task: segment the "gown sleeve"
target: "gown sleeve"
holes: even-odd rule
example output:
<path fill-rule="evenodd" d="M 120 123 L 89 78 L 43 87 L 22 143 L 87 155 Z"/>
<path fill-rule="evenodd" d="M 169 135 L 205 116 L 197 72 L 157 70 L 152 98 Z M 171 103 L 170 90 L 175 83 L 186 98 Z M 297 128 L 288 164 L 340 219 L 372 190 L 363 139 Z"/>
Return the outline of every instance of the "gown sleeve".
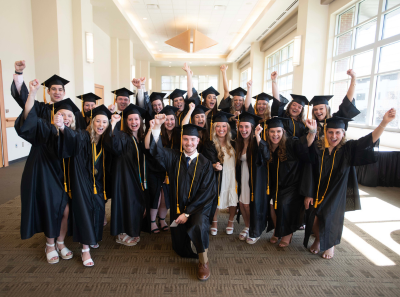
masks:
<path fill-rule="evenodd" d="M 88 132 L 84 130 L 79 129 L 75 131 L 67 127 L 64 130 L 64 132 L 60 134 L 62 139 L 62 158 L 69 158 L 75 156 L 85 149 L 84 148 L 88 142 L 89 144 L 90 142 L 90 137 Z"/>
<path fill-rule="evenodd" d="M 104 133 L 103 145 L 105 149 L 113 155 L 114 155 L 118 156 L 122 154 L 123 150 L 123 145 L 124 139 L 125 137 L 121 134 L 125 133 L 117 129 L 117 126 L 115 126 L 114 130 L 112 130 L 112 126 L 110 124 L 107 129 Z"/>
<path fill-rule="evenodd" d="M 208 141 L 204 143 L 202 154 L 209 160 L 214 164 L 218 162 L 219 162 L 217 150 L 216 149 L 213 142 L 212 141 Z"/>
<path fill-rule="evenodd" d="M 229 109 L 227 110 L 229 110 L 231 106 L 231 98 L 229 95 L 227 98 L 223 98 L 220 103 L 218 107 L 218 109 L 223 110 Z"/>
<path fill-rule="evenodd" d="M 270 157 L 270 153 L 269 148 L 267 142 L 262 139 L 261 139 L 259 144 L 258 147 L 257 160 L 256 162 L 257 166 L 261 166 L 266 163 L 269 159 Z"/>
<path fill-rule="evenodd" d="M 11 87 L 11 94 L 12 96 L 21 108 L 24 109 L 27 98 L 29 94 L 29 92 L 26 86 L 25 82 L 23 82 L 19 93 L 17 89 L 14 80 L 13 81 Z"/>
<path fill-rule="evenodd" d="M 340 117 L 349 118 L 351 119 L 357 116 L 361 112 L 356 108 L 355 103 L 355 98 L 351 103 L 347 96 L 346 95 L 339 107 L 339 110 L 331 116 Z"/>
<path fill-rule="evenodd" d="M 351 166 L 358 166 L 370 164 L 374 163 L 378 161 L 378 150 L 375 150 L 375 148 L 379 148 L 379 138 L 374 144 L 372 141 L 372 133 L 371 133 L 357 140 L 352 140 L 348 141 L 345 145 L 346 151 L 350 165 Z"/>
<path fill-rule="evenodd" d="M 271 108 L 271 116 L 277 116 L 281 117 L 283 116 L 285 111 L 284 108 L 285 107 L 287 103 L 286 102 L 282 102 L 274 98 L 273 97 L 273 102 Z"/>
<path fill-rule="evenodd" d="M 177 155 L 173 149 L 165 148 L 162 146 L 161 136 L 156 143 L 153 137 L 153 135 L 151 135 L 150 146 L 150 153 L 159 163 L 162 167 L 168 170 L 172 167 L 175 163 L 177 159 Z"/>
<path fill-rule="evenodd" d="M 303 136 L 299 138 L 295 137 L 292 137 L 288 139 L 287 144 L 291 145 L 291 148 L 295 156 L 298 160 L 303 162 L 306 163 L 311 163 L 312 161 L 312 156 L 309 149 L 307 139 L 307 135 L 303 135 Z"/>

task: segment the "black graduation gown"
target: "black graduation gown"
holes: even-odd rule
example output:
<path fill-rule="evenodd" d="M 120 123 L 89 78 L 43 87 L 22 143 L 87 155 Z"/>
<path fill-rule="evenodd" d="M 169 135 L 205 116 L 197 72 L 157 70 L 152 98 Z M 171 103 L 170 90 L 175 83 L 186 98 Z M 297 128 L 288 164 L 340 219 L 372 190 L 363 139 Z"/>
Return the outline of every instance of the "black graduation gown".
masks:
<path fill-rule="evenodd" d="M 269 159 L 270 153 L 267 145 L 262 139 L 260 142 L 260 146 L 257 145 L 256 137 L 252 140 L 254 149 L 252 161 L 253 189 L 254 198 L 252 202 L 250 197 L 250 221 L 249 236 L 252 238 L 260 237 L 262 233 L 266 228 L 268 224 L 268 203 L 269 203 L 267 195 L 267 168 L 264 161 Z M 241 191 L 241 161 L 236 163 L 236 171 L 237 191 L 238 197 L 240 197 Z M 251 179 L 251 174 L 249 171 L 249 178 L 250 196 L 252 190 Z M 237 217 L 239 223 L 239 214 Z M 247 156 L 248 159 L 251 156 Z"/>
<path fill-rule="evenodd" d="M 172 245 L 175 252 L 182 257 L 197 258 L 197 255 L 192 252 L 190 241 L 194 244 L 198 253 L 202 253 L 209 247 L 209 219 L 216 191 L 216 186 L 212 163 L 201 154 L 191 161 L 187 170 L 186 165 L 185 154 L 163 147 L 160 140 L 156 143 L 152 136 L 150 152 L 168 172 L 170 183 L 170 215 L 171 221 L 175 220 L 179 215 L 177 213 L 177 181 L 179 173 L 178 190 L 178 195 L 180 212 L 191 215 L 185 224 L 181 224 L 176 227 L 171 228 Z M 193 181 L 190 197 L 188 197 L 192 181 Z M 195 168 L 196 168 L 195 178 L 193 179 Z"/>
<path fill-rule="evenodd" d="M 96 153 L 98 154 L 94 163 L 95 174 L 93 176 L 93 150 L 89 132 L 82 130 L 74 131 L 66 127 L 63 134 L 61 133 L 63 140 L 62 156 L 65 158 L 70 158 L 70 176 L 72 200 L 73 238 L 74 241 L 89 245 L 94 245 L 102 240 L 105 211 L 105 201 L 103 183 L 103 165 L 104 151 L 101 147 L 101 139 L 96 147 Z M 94 193 L 94 182 L 95 181 L 97 194 Z"/>
<path fill-rule="evenodd" d="M 22 112 L 15 122 L 15 128 L 18 135 L 27 141 L 32 144 L 32 146 L 25 165 L 21 181 L 21 227 L 20 231 L 22 239 L 26 239 L 31 238 L 34 234 L 44 232 L 45 236 L 49 238 L 57 238 L 60 234 L 61 221 L 63 216 L 64 211 L 69 199 L 64 186 L 64 176 L 68 176 L 68 172 L 64 175 L 63 159 L 60 158 L 60 139 L 57 135 L 57 129 L 48 122 L 37 115 L 37 112 L 39 104 L 35 100 L 35 104 L 25 121 Z M 68 160 L 65 161 L 66 168 Z"/>
<path fill-rule="evenodd" d="M 273 117 L 275 116 L 289 118 L 289 120 L 284 122 L 284 128 L 287 133 L 288 136 L 295 136 L 299 138 L 305 134 L 306 128 L 305 124 L 301 121 L 298 121 L 292 118 L 288 115 L 284 109 L 284 106 L 288 103 L 281 102 L 273 97 L 273 101 L 271 109 L 271 116 Z"/>
<path fill-rule="evenodd" d="M 138 162 L 138 155 L 133 137 L 124 132 L 120 131 L 116 128 L 112 131 L 111 124 L 104 133 L 103 145 L 106 150 L 106 154 L 112 154 L 112 159 L 110 179 L 112 184 L 111 191 L 111 222 L 110 227 L 111 235 L 115 236 L 119 234 L 124 233 L 132 237 L 138 237 L 140 233 L 144 212 L 148 202 L 146 200 L 144 191 L 141 184 L 141 180 L 143 181 L 144 176 L 143 157 L 144 148 L 142 143 L 136 140 L 137 148 L 139 152 L 140 168 Z"/>
<path fill-rule="evenodd" d="M 378 147 L 379 141 L 372 143 L 372 133 L 371 133 L 357 140 L 348 140 L 341 148 L 336 151 L 332 173 L 329 182 L 329 176 L 331 171 L 335 150 L 329 155 L 329 148 L 323 151 L 319 149 L 316 141 L 309 149 L 313 163 L 313 170 L 309 170 L 311 167 L 305 167 L 303 178 L 302 185 L 312 182 L 314 193 L 311 197 L 314 197 L 314 206 L 309 205 L 311 209 L 307 212 L 304 246 L 307 247 L 310 234 L 311 234 L 315 216 L 317 216 L 319 221 L 320 249 L 324 251 L 340 243 L 343 228 L 344 218 L 344 214 L 346 207 L 346 195 L 348 179 L 352 166 L 360 166 L 377 162 L 377 152 L 374 151 L 374 147 Z M 318 198 L 320 202 L 326 189 L 326 195 L 320 204 L 315 209 L 315 203 L 321 166 L 322 154 L 324 153 L 320 185 Z M 328 181 L 329 185 L 327 190 Z"/>
<path fill-rule="evenodd" d="M 310 162 L 308 145 L 306 135 L 299 139 L 296 137 L 289 137 L 286 141 L 286 154 L 287 160 L 279 163 L 279 171 L 277 177 L 278 155 L 278 149 L 271 153 L 272 157 L 271 163 L 265 165 L 269 167 L 269 182 L 270 194 L 267 199 L 274 202 L 269 206 L 274 208 L 277 197 L 277 209 L 275 209 L 276 217 L 275 236 L 279 238 L 290 234 L 296 231 L 303 224 L 304 212 L 304 198 L 299 191 L 303 167 L 303 162 Z M 268 231 L 275 229 L 271 221 L 268 227 Z M 276 188 L 277 181 L 278 177 L 278 192 Z"/>

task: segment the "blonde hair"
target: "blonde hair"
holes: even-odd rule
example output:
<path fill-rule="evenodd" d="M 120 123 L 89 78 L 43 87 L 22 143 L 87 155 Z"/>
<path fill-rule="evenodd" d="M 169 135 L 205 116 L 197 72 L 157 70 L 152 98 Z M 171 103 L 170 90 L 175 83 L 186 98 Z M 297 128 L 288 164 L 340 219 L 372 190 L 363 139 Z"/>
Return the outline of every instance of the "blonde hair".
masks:
<path fill-rule="evenodd" d="M 221 164 L 223 164 L 225 155 L 218 137 L 217 138 L 216 129 L 216 125 L 214 124 L 211 131 L 212 135 L 213 142 L 217 151 L 218 155 L 218 158 Z M 225 146 L 227 154 L 231 157 L 235 155 L 235 151 L 231 144 L 231 129 L 229 124 L 227 122 L 227 133 L 225 137 L 226 144 Z"/>
<path fill-rule="evenodd" d="M 262 115 L 258 114 L 257 108 L 257 104 L 255 106 L 256 115 L 257 115 L 263 118 L 261 122 L 268 120 L 271 118 L 271 108 L 269 103 L 267 101 L 267 107 L 263 114 Z M 256 101 L 256 103 L 260 102 L 258 101 Z"/>
<path fill-rule="evenodd" d="M 299 117 L 299 120 L 303 122 L 305 121 L 305 114 L 304 109 L 305 109 L 304 107 L 306 106 L 302 106 L 302 109 L 298 117 Z M 290 109 L 294 101 L 292 100 L 287 106 L 285 114 L 287 115 L 285 116 L 291 117 L 290 113 L 289 112 Z"/>
<path fill-rule="evenodd" d="M 320 150 L 324 151 L 325 149 L 325 137 L 324 135 L 317 140 L 317 145 Z M 342 129 L 344 134 L 343 137 L 340 142 L 336 147 L 337 150 L 341 148 L 346 142 L 347 141 L 346 137 L 346 133 L 344 129 Z"/>
<path fill-rule="evenodd" d="M 87 128 L 86 131 L 88 131 L 90 136 L 91 143 L 93 143 L 97 144 L 101 136 L 96 133 L 94 127 L 93 123 L 96 116 L 90 121 L 90 123 Z M 109 124 L 109 121 L 107 121 L 107 127 L 104 129 L 106 130 Z"/>
<path fill-rule="evenodd" d="M 329 105 L 325 105 L 326 109 L 326 115 L 325 119 L 328 119 L 332 117 L 331 113 L 331 109 Z M 313 105 L 312 115 L 312 119 L 317 120 L 317 119 L 314 114 L 314 107 Z"/>

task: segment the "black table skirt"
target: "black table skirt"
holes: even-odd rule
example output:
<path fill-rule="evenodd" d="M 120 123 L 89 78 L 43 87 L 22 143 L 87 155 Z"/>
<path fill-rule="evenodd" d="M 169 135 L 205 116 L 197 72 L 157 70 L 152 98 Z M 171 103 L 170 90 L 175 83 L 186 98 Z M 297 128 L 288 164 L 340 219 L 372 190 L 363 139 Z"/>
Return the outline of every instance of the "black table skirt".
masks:
<path fill-rule="evenodd" d="M 357 176 L 359 184 L 366 186 L 373 187 L 379 186 L 388 187 L 400 187 L 400 152 L 396 151 L 390 152 L 379 152 L 378 158 L 378 162 L 373 164 L 362 166 L 357 166 L 356 168 Z"/>

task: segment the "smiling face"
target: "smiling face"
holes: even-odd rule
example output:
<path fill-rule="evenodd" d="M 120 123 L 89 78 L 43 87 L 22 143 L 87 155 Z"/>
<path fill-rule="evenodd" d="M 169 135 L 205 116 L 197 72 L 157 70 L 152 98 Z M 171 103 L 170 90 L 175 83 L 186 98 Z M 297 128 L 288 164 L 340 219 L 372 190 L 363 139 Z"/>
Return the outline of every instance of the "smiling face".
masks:
<path fill-rule="evenodd" d="M 256 104 L 257 113 L 262 115 L 263 114 L 264 114 L 269 106 L 270 105 L 266 102 L 268 101 L 262 100 L 257 100 L 257 106 Z"/>
<path fill-rule="evenodd" d="M 193 154 L 197 148 L 197 146 L 200 140 L 199 137 L 195 136 L 191 136 L 185 135 L 182 138 L 182 145 L 185 152 L 189 156 Z"/>
<path fill-rule="evenodd" d="M 205 127 L 206 122 L 206 118 L 205 114 L 196 114 L 194 117 L 193 121 L 195 125 L 199 126 L 203 128 Z"/>
<path fill-rule="evenodd" d="M 292 101 L 289 107 L 287 108 L 289 109 L 288 111 L 290 116 L 295 118 L 299 116 L 303 108 L 303 106 L 302 105 L 297 103 L 293 101 Z"/>
<path fill-rule="evenodd" d="M 133 132 L 137 132 L 140 128 L 140 124 L 141 122 L 140 116 L 137 114 L 130 114 L 127 119 L 128 128 Z"/>
<path fill-rule="evenodd" d="M 226 135 L 228 131 L 228 123 L 222 122 L 217 122 L 213 125 L 215 125 L 215 131 L 218 138 L 225 138 Z"/>
<path fill-rule="evenodd" d="M 236 112 L 237 111 L 241 111 L 242 108 L 244 103 L 244 98 L 240 96 L 233 96 L 233 104 Z"/>
<path fill-rule="evenodd" d="M 326 119 L 327 113 L 326 105 L 324 104 L 318 104 L 320 105 L 313 106 L 313 112 L 315 117 L 318 121 L 322 121 Z"/>
<path fill-rule="evenodd" d="M 243 139 L 246 139 L 250 137 L 252 129 L 252 125 L 250 123 L 246 122 L 240 122 L 239 125 L 239 131 Z"/>
<path fill-rule="evenodd" d="M 96 107 L 96 103 L 90 102 L 85 102 L 83 108 L 85 113 L 91 110 Z"/>
<path fill-rule="evenodd" d="M 343 138 L 345 134 L 344 130 L 340 128 L 336 129 L 337 128 L 328 128 L 327 131 L 327 137 L 329 144 L 331 147 L 335 147 L 340 143 Z"/>
<path fill-rule="evenodd" d="M 215 94 L 208 94 L 205 101 L 205 105 L 207 108 L 212 109 L 215 107 L 217 100 L 217 98 Z"/>
<path fill-rule="evenodd" d="M 93 120 L 93 128 L 94 130 L 97 135 L 102 135 L 108 126 L 109 120 L 108 122 L 108 117 L 104 115 L 97 115 Z"/>
<path fill-rule="evenodd" d="M 175 120 L 175 116 L 173 115 L 168 115 L 166 116 L 166 120 L 164 124 L 164 125 L 167 130 L 172 131 L 175 127 L 176 123 Z"/>
<path fill-rule="evenodd" d="M 72 123 L 73 123 L 75 118 L 73 112 L 69 110 L 65 109 L 62 109 L 58 111 L 62 115 L 64 124 L 67 127 L 71 127 Z"/>
<path fill-rule="evenodd" d="M 65 90 L 63 85 L 52 85 L 47 91 L 50 96 L 52 102 L 58 102 L 64 99 L 65 94 Z"/>
<path fill-rule="evenodd" d="M 155 100 L 151 103 L 153 111 L 158 114 L 163 108 L 163 104 L 161 100 Z"/>
<path fill-rule="evenodd" d="M 116 99 L 116 101 L 117 107 L 119 111 L 122 111 L 128 106 L 130 102 L 129 97 L 123 96 L 118 96 Z"/>
<path fill-rule="evenodd" d="M 183 97 L 177 97 L 173 99 L 173 106 L 180 109 L 179 110 L 181 113 L 184 110 L 185 104 Z"/>
<path fill-rule="evenodd" d="M 274 144 L 278 145 L 281 140 L 283 136 L 283 128 L 279 127 L 275 128 L 272 128 L 268 129 L 268 136 L 270 141 Z"/>

